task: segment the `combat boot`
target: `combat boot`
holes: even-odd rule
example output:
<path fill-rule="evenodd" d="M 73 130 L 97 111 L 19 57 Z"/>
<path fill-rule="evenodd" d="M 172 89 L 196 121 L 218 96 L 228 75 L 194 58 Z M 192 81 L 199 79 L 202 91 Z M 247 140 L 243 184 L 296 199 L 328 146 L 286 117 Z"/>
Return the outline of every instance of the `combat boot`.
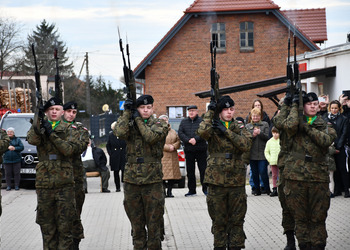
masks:
<path fill-rule="evenodd" d="M 241 247 L 230 247 L 227 249 L 232 250 L 241 250 Z"/>
<path fill-rule="evenodd" d="M 295 242 L 294 231 L 290 230 L 288 231 L 286 231 L 287 243 L 286 248 L 285 246 L 284 250 L 296 250 Z"/>
<path fill-rule="evenodd" d="M 273 190 L 271 194 L 270 193 L 270 197 L 273 197 L 278 196 L 277 189 L 277 187 L 273 187 Z"/>
<path fill-rule="evenodd" d="M 312 250 L 324 250 L 325 249 L 325 245 L 321 244 L 320 245 L 312 246 L 311 247 Z"/>
<path fill-rule="evenodd" d="M 311 250 L 311 243 L 301 243 L 303 244 L 299 244 L 299 249 L 302 250 Z"/>
<path fill-rule="evenodd" d="M 214 247 L 214 250 L 225 250 L 227 248 L 225 247 Z"/>
<path fill-rule="evenodd" d="M 72 250 L 79 250 L 79 247 L 80 239 L 73 238 L 73 241 Z"/>

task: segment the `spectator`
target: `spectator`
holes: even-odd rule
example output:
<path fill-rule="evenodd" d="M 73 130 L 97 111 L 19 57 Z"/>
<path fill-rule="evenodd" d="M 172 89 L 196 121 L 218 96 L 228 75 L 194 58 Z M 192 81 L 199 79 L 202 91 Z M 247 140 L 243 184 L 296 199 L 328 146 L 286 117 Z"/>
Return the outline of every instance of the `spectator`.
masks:
<path fill-rule="evenodd" d="M 110 157 L 110 163 L 111 169 L 114 173 L 114 180 L 116 187 L 116 192 L 120 192 L 121 190 L 121 186 L 120 182 L 123 182 L 124 173 L 124 169 L 126 162 L 126 142 L 118 137 L 112 132 L 115 128 L 116 122 L 114 122 L 110 125 L 112 130 L 109 136 L 106 146 L 107 151 Z M 120 179 L 119 173 L 121 170 L 121 177 Z"/>
<path fill-rule="evenodd" d="M 323 116 L 324 114 L 328 113 L 329 98 L 328 95 L 320 95 L 319 98 L 319 108 L 318 115 L 319 115 Z"/>
<path fill-rule="evenodd" d="M 252 104 L 252 109 L 255 108 L 259 108 L 261 111 L 261 121 L 263 121 L 267 122 L 270 127 L 271 122 L 269 117 L 267 113 L 265 112 L 263 108 L 263 104 L 260 99 L 255 99 Z M 251 118 L 250 113 L 249 113 L 246 118 L 246 123 L 250 123 L 251 122 Z"/>
<path fill-rule="evenodd" d="M 168 125 L 169 131 L 165 143 L 163 151 L 162 165 L 163 179 L 163 184 L 167 189 L 166 193 L 166 197 L 175 197 L 172 193 L 172 188 L 176 180 L 181 179 L 181 175 L 179 165 L 178 155 L 177 151 L 180 147 L 180 139 L 177 134 L 175 130 L 171 128 L 171 126 L 168 122 L 168 116 L 164 115 L 160 115 L 159 119 L 163 119 Z"/>
<path fill-rule="evenodd" d="M 107 158 L 104 152 L 101 148 L 95 147 L 94 143 L 93 143 L 90 138 L 89 143 L 87 149 L 82 155 L 82 159 L 85 172 L 99 172 L 102 178 L 102 192 L 105 193 L 109 193 L 110 191 L 108 188 L 108 183 L 110 176 L 110 172 L 107 166 L 106 167 L 107 162 Z M 87 193 L 87 186 L 86 175 L 85 173 L 84 184 L 85 193 Z"/>
<path fill-rule="evenodd" d="M 269 126 L 267 122 L 261 120 L 261 110 L 258 108 L 253 108 L 250 113 L 250 117 L 249 120 L 252 121 L 245 126 L 252 135 L 252 145 L 250 153 L 250 167 L 252 172 L 252 176 L 254 184 L 256 190 L 254 195 L 256 196 L 261 195 L 261 190 L 259 180 L 259 174 L 264 184 L 264 188 L 267 194 L 270 195 L 271 191 L 270 192 L 269 181 L 267 170 L 268 163 L 264 155 L 265 146 L 268 139 L 269 139 L 268 135 L 269 131 Z"/>
<path fill-rule="evenodd" d="M 349 189 L 349 179 L 347 170 L 346 165 L 346 158 L 345 145 L 348 135 L 348 131 L 349 123 L 348 119 L 342 113 L 342 105 L 338 100 L 334 100 L 330 102 L 328 109 L 329 112 L 323 116 L 326 121 L 332 123 L 333 127 L 337 133 L 337 137 L 334 142 L 334 145 L 336 150 L 334 155 L 334 159 L 336 164 L 336 170 L 334 173 L 334 179 L 335 185 L 334 196 L 341 195 L 342 191 L 344 191 L 344 198 L 350 198 Z"/>
<path fill-rule="evenodd" d="M 22 143 L 21 139 L 16 137 L 15 134 L 15 130 L 13 127 L 9 127 L 6 131 L 10 139 L 10 144 L 7 151 L 4 154 L 3 159 L 3 163 L 5 171 L 6 180 L 7 188 L 6 190 L 9 191 L 11 190 L 11 181 L 12 177 L 14 178 L 15 190 L 19 190 L 20 178 L 20 174 L 21 164 L 22 160 L 21 153 L 24 149 L 23 143 Z"/>
<path fill-rule="evenodd" d="M 345 91 L 346 94 L 342 94 L 339 98 L 339 100 L 342 105 L 343 111 L 343 115 L 348 118 L 349 123 L 350 121 L 350 100 L 349 95 L 350 97 L 350 91 Z M 348 162 L 348 166 L 350 166 L 350 131 L 348 133 L 346 146 L 345 147 L 347 154 Z M 350 173 L 348 174 L 349 178 L 349 186 L 350 184 Z M 350 128 L 348 129 L 350 130 Z"/>
<path fill-rule="evenodd" d="M 183 119 L 180 124 L 178 133 L 180 138 L 184 145 L 184 149 L 186 161 L 186 166 L 188 181 L 188 186 L 189 192 L 185 194 L 186 197 L 196 195 L 196 187 L 195 164 L 196 160 L 199 169 L 200 175 L 200 181 L 202 185 L 202 190 L 205 195 L 207 195 L 207 186 L 203 183 L 205 171 L 207 164 L 206 157 L 207 159 L 207 145 L 206 141 L 197 135 L 196 132 L 202 119 L 202 118 L 198 116 L 198 109 L 196 105 L 191 105 L 187 108 L 188 112 L 188 117 Z"/>
<path fill-rule="evenodd" d="M 277 181 L 279 174 L 279 170 L 277 165 L 278 157 L 280 150 L 280 145 L 279 132 L 277 128 L 273 127 L 271 129 L 273 137 L 271 138 L 267 141 L 264 153 L 265 157 L 269 163 L 271 168 L 272 174 L 273 187 L 273 191 L 270 195 L 271 197 L 278 196 L 277 187 Z"/>

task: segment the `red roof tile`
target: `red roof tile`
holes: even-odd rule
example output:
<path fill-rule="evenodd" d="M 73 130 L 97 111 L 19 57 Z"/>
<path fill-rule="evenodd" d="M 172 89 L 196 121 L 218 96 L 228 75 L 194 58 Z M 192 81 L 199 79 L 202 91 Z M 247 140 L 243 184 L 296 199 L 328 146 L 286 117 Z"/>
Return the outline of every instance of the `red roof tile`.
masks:
<path fill-rule="evenodd" d="M 270 0 L 195 0 L 193 4 L 188 8 L 186 9 L 185 13 L 204 12 L 218 12 L 228 11 L 251 10 L 274 9 L 279 9 L 280 7 Z"/>
<path fill-rule="evenodd" d="M 318 8 L 316 9 L 312 9 L 290 10 L 285 10 L 281 11 L 285 16 L 301 30 L 314 42 L 322 42 L 327 40 L 326 13 L 326 8 Z"/>

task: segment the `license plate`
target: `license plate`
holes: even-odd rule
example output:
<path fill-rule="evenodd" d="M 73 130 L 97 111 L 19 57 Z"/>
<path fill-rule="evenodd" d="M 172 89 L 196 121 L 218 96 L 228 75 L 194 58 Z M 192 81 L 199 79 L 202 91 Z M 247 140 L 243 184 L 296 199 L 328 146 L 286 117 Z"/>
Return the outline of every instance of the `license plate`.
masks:
<path fill-rule="evenodd" d="M 36 170 L 31 168 L 21 168 L 20 173 L 25 174 L 35 174 L 36 172 Z"/>

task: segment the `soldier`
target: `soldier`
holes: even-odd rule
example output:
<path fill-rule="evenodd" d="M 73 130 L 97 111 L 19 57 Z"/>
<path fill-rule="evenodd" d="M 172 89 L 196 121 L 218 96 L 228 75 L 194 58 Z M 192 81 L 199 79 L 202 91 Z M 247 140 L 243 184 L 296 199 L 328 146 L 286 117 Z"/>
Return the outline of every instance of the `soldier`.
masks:
<path fill-rule="evenodd" d="M 74 220 L 73 225 L 72 233 L 73 239 L 74 249 L 79 249 L 79 245 L 80 241 L 84 238 L 84 232 L 83 227 L 81 221 L 81 214 L 83 205 L 85 198 L 85 194 L 83 185 L 84 179 L 84 171 L 83 164 L 81 159 L 81 155 L 86 149 L 89 142 L 89 133 L 87 129 L 80 122 L 76 122 L 75 120 L 77 113 L 77 102 L 71 101 L 64 104 L 63 109 L 64 110 L 63 121 L 67 123 L 72 125 L 69 129 L 76 129 L 78 137 L 76 138 L 77 142 L 82 144 L 81 150 L 79 153 L 72 156 L 73 163 L 73 167 L 74 179 L 75 185 L 74 186 L 77 218 Z"/>
<path fill-rule="evenodd" d="M 71 231 L 75 212 L 74 179 L 72 163 L 72 155 L 79 153 L 81 146 L 73 141 L 76 136 L 76 130 L 70 129 L 70 124 L 61 121 L 61 117 L 63 113 L 62 101 L 55 96 L 47 101 L 43 108 L 47 118 L 42 120 L 42 126 L 46 132 L 42 134 L 36 132 L 33 125 L 27 133 L 27 139 L 29 143 L 37 147 L 39 162 L 36 167 L 36 175 L 37 211 L 36 221 L 40 226 L 43 239 L 43 249 L 70 249 L 73 243 Z"/>
<path fill-rule="evenodd" d="M 283 172 L 285 165 L 285 160 L 287 159 L 288 153 L 291 148 L 292 144 L 291 145 L 292 140 L 288 138 L 287 133 L 285 130 L 285 125 L 286 119 L 290 111 L 290 107 L 292 103 L 292 97 L 286 96 L 283 101 L 278 114 L 274 117 L 272 121 L 275 127 L 279 130 L 280 134 L 280 145 L 281 149 L 278 156 L 278 160 L 277 165 L 279 169 L 278 194 L 279 199 L 282 209 L 282 226 L 284 230 L 282 234 L 286 234 L 287 240 L 287 244 L 284 250 L 296 250 L 294 232 L 295 224 L 294 219 L 286 203 L 285 195 L 283 191 L 285 184 L 285 180 Z"/>
<path fill-rule="evenodd" d="M 328 149 L 336 137 L 336 131 L 319 116 L 317 116 L 317 110 L 319 103 L 317 95 L 310 91 L 303 100 L 303 110 L 304 116 L 299 116 L 298 111 L 299 95 L 295 95 L 291 109 L 286 121 L 286 130 L 288 137 L 292 139 L 290 152 L 286 161 L 283 173 L 285 180 L 284 192 L 288 206 L 292 213 L 295 221 L 295 232 L 301 250 L 306 249 L 325 249 L 326 244 L 327 234 L 325 223 L 330 203 L 329 178 L 328 167 Z"/>
<path fill-rule="evenodd" d="M 124 207 L 131 224 L 134 249 L 161 249 L 161 241 L 163 236 L 162 225 L 164 210 L 164 197 L 162 179 L 163 175 L 162 170 L 161 160 L 163 156 L 163 149 L 168 130 L 167 124 L 163 121 L 153 117 L 153 98 L 149 95 L 142 95 L 136 101 L 136 110 L 130 110 L 134 103 L 131 99 L 126 100 L 124 114 L 119 118 L 115 127 L 114 134 L 127 142 L 127 161 L 124 174 Z"/>
<path fill-rule="evenodd" d="M 208 165 L 205 174 L 204 182 L 208 184 L 208 192 L 207 199 L 208 211 L 212 221 L 212 232 L 214 235 L 214 249 L 240 249 L 245 247 L 245 234 L 243 228 L 244 219 L 247 209 L 247 198 L 245 190 L 246 176 L 246 169 L 241 157 L 243 152 L 249 152 L 251 145 L 251 135 L 245 128 L 242 122 L 233 119 L 234 111 L 234 101 L 228 96 L 224 96 L 219 99 L 217 105 L 213 100 L 208 107 L 208 110 L 198 128 L 198 134 L 204 139 L 208 141 L 208 152 L 209 150 Z M 216 106 L 218 106 L 220 120 L 213 119 Z"/>
<path fill-rule="evenodd" d="M 2 156 L 5 151 L 8 150 L 9 145 L 10 141 L 10 139 L 5 130 L 1 128 L 0 129 L 0 165 L 2 162 Z M 1 196 L 1 189 L 0 191 L 0 217 L 2 213 Z M 0 180 L 2 180 L 2 174 L 0 170 Z"/>

